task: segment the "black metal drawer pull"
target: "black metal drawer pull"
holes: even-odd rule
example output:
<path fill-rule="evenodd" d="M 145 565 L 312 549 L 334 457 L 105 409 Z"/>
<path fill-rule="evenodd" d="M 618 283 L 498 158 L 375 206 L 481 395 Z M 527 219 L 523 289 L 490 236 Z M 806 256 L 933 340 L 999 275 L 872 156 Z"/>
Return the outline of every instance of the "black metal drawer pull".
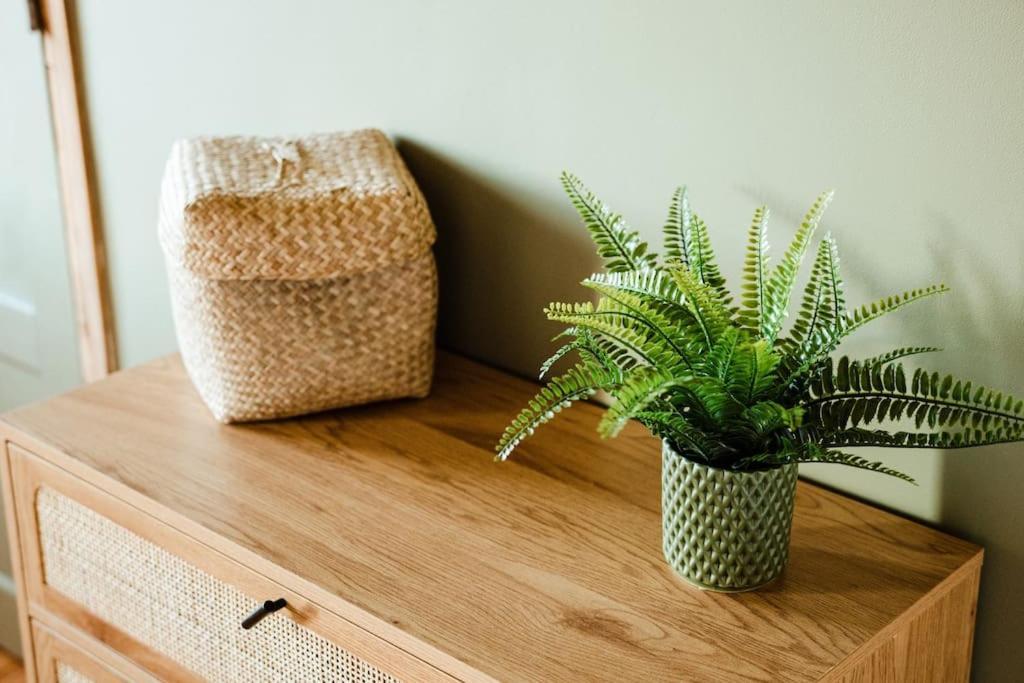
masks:
<path fill-rule="evenodd" d="M 284 598 L 266 601 L 242 622 L 242 628 L 248 630 L 254 626 L 266 616 L 285 607 L 288 604 Z"/>

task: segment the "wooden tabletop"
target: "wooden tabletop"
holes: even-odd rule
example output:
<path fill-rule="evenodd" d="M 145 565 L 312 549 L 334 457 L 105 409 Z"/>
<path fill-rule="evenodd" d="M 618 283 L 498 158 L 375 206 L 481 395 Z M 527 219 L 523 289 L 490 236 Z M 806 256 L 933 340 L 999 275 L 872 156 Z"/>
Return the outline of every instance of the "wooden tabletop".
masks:
<path fill-rule="evenodd" d="M 799 485 L 789 566 L 781 579 L 757 593 L 723 594 L 698 591 L 678 579 L 664 562 L 660 548 L 659 445 L 639 428 L 629 428 L 617 440 L 603 441 L 594 433 L 600 407 L 580 404 L 540 430 L 505 463 L 494 463 L 492 445 L 510 417 L 532 394 L 537 385 L 454 355 L 441 353 L 431 398 L 387 403 L 278 422 L 231 426 L 216 424 L 199 399 L 176 357 L 165 358 L 3 417 L 15 429 L 66 452 L 76 471 L 110 479 L 126 492 L 145 497 L 257 560 L 277 565 L 329 602 L 323 605 L 378 632 L 382 624 L 406 640 L 413 652 L 444 652 L 473 670 L 504 680 L 817 680 L 878 638 L 940 586 L 981 563 L 981 550 L 972 544 L 803 482 Z"/>

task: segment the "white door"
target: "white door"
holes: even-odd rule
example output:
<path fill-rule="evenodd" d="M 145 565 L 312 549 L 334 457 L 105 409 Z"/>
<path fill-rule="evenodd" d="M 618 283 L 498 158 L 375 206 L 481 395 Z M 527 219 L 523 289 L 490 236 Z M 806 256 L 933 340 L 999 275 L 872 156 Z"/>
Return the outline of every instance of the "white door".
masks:
<path fill-rule="evenodd" d="M 68 389 L 81 382 L 54 146 L 40 36 L 30 29 L 26 2 L 0 1 L 0 412 Z"/>

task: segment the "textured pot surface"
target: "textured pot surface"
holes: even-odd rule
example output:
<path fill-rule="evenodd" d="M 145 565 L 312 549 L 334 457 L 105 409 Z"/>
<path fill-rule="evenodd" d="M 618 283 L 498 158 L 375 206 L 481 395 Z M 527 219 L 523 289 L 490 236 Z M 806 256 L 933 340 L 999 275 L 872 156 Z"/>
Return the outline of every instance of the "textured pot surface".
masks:
<path fill-rule="evenodd" d="M 662 489 L 663 550 L 667 561 L 680 576 L 701 588 L 722 591 L 740 591 L 754 589 L 771 581 L 781 573 L 787 562 L 798 468 L 795 464 L 758 472 L 738 472 L 714 468 L 687 460 L 663 444 Z"/>

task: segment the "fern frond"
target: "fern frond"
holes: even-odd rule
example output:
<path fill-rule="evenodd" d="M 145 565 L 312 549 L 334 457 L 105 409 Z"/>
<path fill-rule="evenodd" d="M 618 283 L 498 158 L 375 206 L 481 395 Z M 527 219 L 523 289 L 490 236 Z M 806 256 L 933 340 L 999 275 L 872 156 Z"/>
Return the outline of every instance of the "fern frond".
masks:
<path fill-rule="evenodd" d="M 649 271 L 629 271 L 610 273 L 594 273 L 582 282 L 584 286 L 595 283 L 640 296 L 660 305 L 682 309 L 686 309 L 686 298 L 680 289 L 659 269 Z"/>
<path fill-rule="evenodd" d="M 809 371 L 828 354 L 822 350 L 830 347 L 830 343 L 841 338 L 840 328 L 846 321 L 845 301 L 841 277 L 839 273 L 839 260 L 837 247 L 830 235 L 826 235 L 819 244 L 811 275 L 806 287 L 800 311 L 788 338 L 782 340 L 781 346 L 785 351 L 782 374 L 787 378 L 784 383 L 790 387 L 797 379 L 803 384 Z"/>
<path fill-rule="evenodd" d="M 614 373 L 594 363 L 583 362 L 577 365 L 561 376 L 550 380 L 519 414 L 511 422 L 496 445 L 497 459 L 505 460 L 523 439 L 533 434 L 535 429 L 551 419 L 560 411 L 575 401 L 593 395 L 598 389 L 612 389 L 617 379 Z"/>
<path fill-rule="evenodd" d="M 836 450 L 823 448 L 813 444 L 805 444 L 805 448 L 797 450 L 760 455 L 745 459 L 740 462 L 753 465 L 780 465 L 794 463 L 830 463 L 839 464 L 876 472 L 892 476 L 916 485 L 916 481 L 908 475 L 888 467 L 879 461 L 870 461 L 862 457 Z"/>
<path fill-rule="evenodd" d="M 846 317 L 845 299 L 843 283 L 840 273 L 840 260 L 837 244 L 831 234 L 827 232 L 822 241 L 827 246 L 827 254 L 824 264 L 824 275 L 822 279 L 822 284 L 826 293 L 826 300 L 831 306 L 829 319 L 834 324 Z"/>
<path fill-rule="evenodd" d="M 786 407 L 774 401 L 763 401 L 750 406 L 743 411 L 742 416 L 743 420 L 750 425 L 756 438 L 760 438 L 781 429 L 795 430 L 801 427 L 804 410 L 801 406 Z"/>
<path fill-rule="evenodd" d="M 827 246 L 823 241 L 819 246 L 818 253 L 812 268 L 811 275 L 805 287 L 799 311 L 788 338 L 784 340 L 784 347 L 798 349 L 809 334 L 813 335 L 819 326 L 826 324 L 827 309 L 826 296 L 826 289 L 823 282 L 824 262 L 827 252 Z"/>
<path fill-rule="evenodd" d="M 689 416 L 693 422 L 706 429 L 714 431 L 723 428 L 740 416 L 745 407 L 744 403 L 731 393 L 724 382 L 715 377 L 698 376 L 693 378 L 687 385 L 670 390 L 666 399 L 678 410 L 681 410 Z"/>
<path fill-rule="evenodd" d="M 769 277 L 769 246 L 767 240 L 768 209 L 762 206 L 756 210 L 748 233 L 747 247 L 744 262 L 741 289 L 741 307 L 738 317 L 738 322 L 754 336 L 763 336 L 764 330 L 763 324 L 767 303 L 767 288 Z"/>
<path fill-rule="evenodd" d="M 833 191 L 827 191 L 818 197 L 804 218 L 791 243 L 779 264 L 772 273 L 767 286 L 767 298 L 762 323 L 763 337 L 773 343 L 782 326 L 800 266 L 807 251 L 814 233 L 833 195 Z"/>
<path fill-rule="evenodd" d="M 848 314 L 842 325 L 840 338 L 846 337 L 854 331 L 870 322 L 896 311 L 912 303 L 931 296 L 948 292 L 950 290 L 943 284 L 939 284 L 907 291 L 866 304 Z"/>
<path fill-rule="evenodd" d="M 909 383 L 903 366 L 897 362 L 865 364 L 842 357 L 833 371 L 827 372 L 811 383 L 807 407 L 813 418 L 827 429 L 843 429 L 882 420 L 894 421 L 913 419 L 918 429 L 927 422 L 929 429 L 953 427 L 979 429 L 993 432 L 993 438 L 1002 438 L 994 431 L 1001 429 L 1008 432 L 1024 430 L 1024 401 L 983 387 L 973 388 L 972 383 L 916 369 Z"/>
<path fill-rule="evenodd" d="M 740 331 L 734 327 L 725 329 L 707 355 L 705 367 L 708 373 L 725 382 L 732 376 L 733 368 L 739 354 L 739 348 L 742 338 Z"/>
<path fill-rule="evenodd" d="M 969 428 L 955 432 L 922 433 L 918 432 L 896 432 L 892 435 L 895 441 L 885 445 L 890 448 L 929 448 L 949 450 L 1018 442 L 1024 439 L 1024 429 L 1001 427 L 987 430 Z"/>
<path fill-rule="evenodd" d="M 655 370 L 635 372 L 625 379 L 616 392 L 616 399 L 603 416 L 598 426 L 599 433 L 605 438 L 617 436 L 628 422 L 656 402 L 663 400 L 664 394 L 671 388 L 687 384 L 693 378 L 668 372 Z"/>
<path fill-rule="evenodd" d="M 632 350 L 631 337 L 625 336 L 620 332 L 602 333 L 593 333 L 594 346 L 609 359 L 611 366 L 617 368 L 623 373 L 629 372 L 638 368 L 659 364 L 659 358 L 654 358 L 652 363 L 645 357 Z M 639 342 L 641 350 L 651 343 L 641 337 Z M 657 349 L 647 349 L 647 352 L 656 355 L 661 351 Z"/>
<path fill-rule="evenodd" d="M 545 311 L 547 319 L 591 330 L 595 335 L 595 340 L 600 346 L 602 341 L 609 342 L 616 348 L 617 352 L 611 354 L 621 360 L 624 354 L 631 358 L 632 362 L 655 367 L 673 367 L 679 363 L 680 356 L 660 338 L 654 338 L 650 335 L 656 332 L 647 322 L 638 316 L 620 311 L 596 308 L 590 302 L 573 304 L 553 302 Z M 625 363 L 620 367 L 628 367 Z"/>
<path fill-rule="evenodd" d="M 731 313 L 722 302 L 712 288 L 698 280 L 695 274 L 686 269 L 677 267 L 667 271 L 670 277 L 684 294 L 689 309 L 699 325 L 708 349 L 712 346 L 719 335 L 726 329 L 731 326 Z"/>
<path fill-rule="evenodd" d="M 765 340 L 758 340 L 738 347 L 736 361 L 732 366 L 726 382 L 729 393 L 747 406 L 759 399 L 770 395 L 777 386 L 775 371 L 781 358 L 773 352 Z"/>
<path fill-rule="evenodd" d="M 595 341 L 593 335 L 589 330 L 571 327 L 557 335 L 555 339 L 567 336 L 574 337 L 572 341 L 561 346 L 548 358 L 541 365 L 538 379 L 543 379 L 557 362 L 570 353 L 575 351 L 583 357 L 587 357 L 608 369 L 614 369 L 618 367 L 614 361 Z"/>
<path fill-rule="evenodd" d="M 903 347 L 895 349 L 885 353 L 874 356 L 862 361 L 862 364 L 871 366 L 874 365 L 883 365 L 910 356 L 941 351 L 940 347 L 922 346 L 920 347 Z"/>
<path fill-rule="evenodd" d="M 694 214 L 691 221 L 690 270 L 697 276 L 698 280 L 715 292 L 723 308 L 727 308 L 731 305 L 732 299 L 716 260 L 706 224 L 698 215 Z"/>
<path fill-rule="evenodd" d="M 680 265 L 689 268 L 691 264 L 690 250 L 691 240 L 692 213 L 690 209 L 685 186 L 680 186 L 674 191 L 666 221 L 663 230 L 666 265 L 670 267 Z"/>
<path fill-rule="evenodd" d="M 856 428 L 823 432 L 818 443 L 827 447 L 849 447 L 872 446 L 891 448 L 929 448 L 949 450 L 982 446 L 1019 441 L 1024 434 L 1024 427 L 1001 427 L 988 430 L 969 428 L 956 431 L 922 432 L 871 430 Z"/>
<path fill-rule="evenodd" d="M 641 240 L 637 232 L 630 230 L 621 215 L 612 213 L 610 209 L 585 187 L 577 177 L 567 172 L 563 172 L 561 178 L 563 186 L 586 226 L 597 247 L 598 254 L 604 259 L 606 269 L 612 272 L 635 270 L 646 270 L 656 267 L 656 256 L 647 253 L 647 244 Z"/>
<path fill-rule="evenodd" d="M 793 361 L 787 369 L 787 385 L 798 383 L 815 369 L 825 365 L 830 355 L 846 337 L 870 322 L 896 311 L 914 302 L 949 291 L 945 285 L 935 285 L 912 290 L 864 305 L 840 319 L 834 328 L 823 330 L 809 338 L 801 355 L 793 357 Z"/>
<path fill-rule="evenodd" d="M 645 426 L 658 438 L 668 440 L 676 452 L 685 453 L 709 465 L 725 446 L 709 436 L 677 411 L 667 410 L 649 410 L 638 413 L 634 418 Z"/>
<path fill-rule="evenodd" d="M 688 358 L 693 354 L 699 354 L 702 350 L 693 348 L 693 344 L 703 333 L 681 290 L 663 270 L 641 272 L 633 271 L 617 273 L 595 273 L 582 282 L 583 285 L 617 301 L 623 302 L 625 293 L 627 301 L 638 301 L 648 310 L 663 320 L 662 327 L 671 334 L 680 337 L 676 341 L 684 347 Z"/>
<path fill-rule="evenodd" d="M 598 283 L 590 282 L 587 286 L 603 295 L 598 304 L 596 313 L 611 316 L 620 316 L 629 322 L 627 326 L 635 322 L 644 326 L 647 334 L 672 351 L 675 355 L 687 368 L 692 369 L 696 358 L 703 351 L 699 328 L 689 313 L 683 317 L 666 315 L 659 307 L 648 304 L 642 297 L 615 289 Z"/>
<path fill-rule="evenodd" d="M 577 342 L 574 341 L 569 343 L 565 344 L 560 347 L 541 364 L 538 375 L 538 379 L 543 380 L 557 362 L 570 353 L 578 348 Z"/>

